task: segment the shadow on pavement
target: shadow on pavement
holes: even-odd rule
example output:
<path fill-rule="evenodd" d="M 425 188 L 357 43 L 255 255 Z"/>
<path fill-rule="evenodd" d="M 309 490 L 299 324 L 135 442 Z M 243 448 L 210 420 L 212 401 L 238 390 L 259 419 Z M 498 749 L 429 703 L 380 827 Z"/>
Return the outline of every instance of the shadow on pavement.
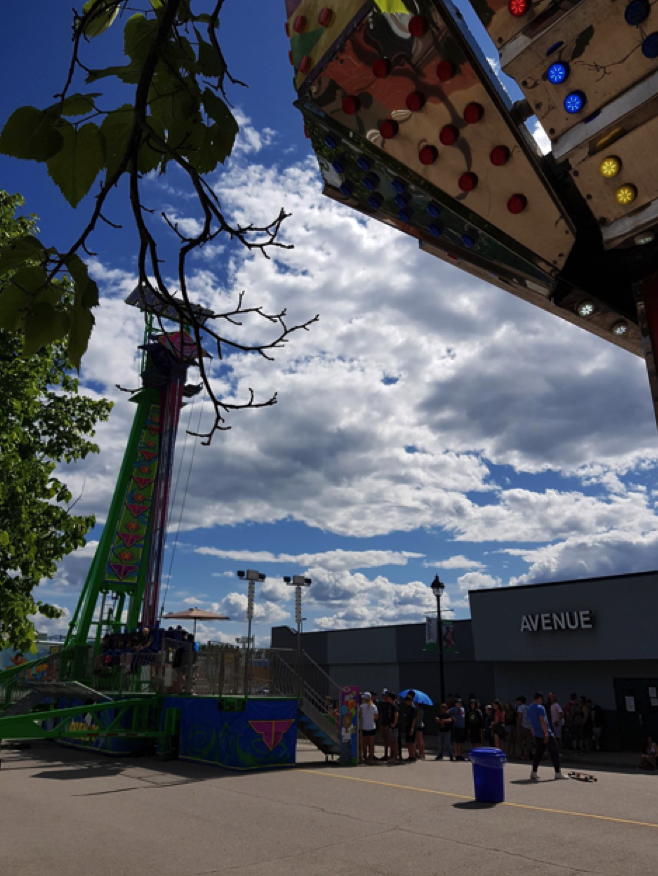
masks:
<path fill-rule="evenodd" d="M 460 810 L 485 810 L 494 808 L 499 804 L 495 803 L 481 802 L 474 800 L 459 802 L 453 804 L 453 808 Z"/>

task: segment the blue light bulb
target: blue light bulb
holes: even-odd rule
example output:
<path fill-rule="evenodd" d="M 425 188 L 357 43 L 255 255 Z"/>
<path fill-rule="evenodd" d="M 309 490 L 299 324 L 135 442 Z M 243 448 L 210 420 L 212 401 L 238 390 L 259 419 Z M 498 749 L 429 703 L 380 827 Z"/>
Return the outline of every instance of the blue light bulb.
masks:
<path fill-rule="evenodd" d="M 569 69 L 567 65 L 560 62 L 556 62 L 549 67 L 547 74 L 548 79 L 552 84 L 557 85 L 563 83 L 568 77 L 569 73 Z"/>
<path fill-rule="evenodd" d="M 645 57 L 649 59 L 655 59 L 658 55 L 658 32 L 653 32 L 645 38 L 642 44 L 642 52 Z"/>
<path fill-rule="evenodd" d="M 429 226 L 429 230 L 433 236 L 438 237 L 442 236 L 442 228 L 435 223 L 431 223 Z"/>
<path fill-rule="evenodd" d="M 405 184 L 400 178 L 394 178 L 391 184 L 394 190 L 400 194 L 404 193 L 406 188 Z"/>
<path fill-rule="evenodd" d="M 405 223 L 409 223 L 410 221 L 410 215 L 408 211 L 403 209 L 401 209 L 398 213 L 398 219 L 403 222 Z"/>
<path fill-rule="evenodd" d="M 363 185 L 371 192 L 375 190 L 378 186 L 380 182 L 379 177 L 375 174 L 370 174 L 363 179 Z"/>
<path fill-rule="evenodd" d="M 357 161 L 357 165 L 362 171 L 366 172 L 370 171 L 372 165 L 370 160 L 365 156 L 360 156 Z"/>
<path fill-rule="evenodd" d="M 353 190 L 351 184 L 347 182 L 344 182 L 339 189 L 341 193 L 348 197 L 352 196 Z"/>
<path fill-rule="evenodd" d="M 586 97 L 582 91 L 575 91 L 568 94 L 564 101 L 564 107 L 567 113 L 572 114 L 576 114 L 582 110 L 586 101 Z"/>
<path fill-rule="evenodd" d="M 476 242 L 475 238 L 467 234 L 463 234 L 461 237 L 461 242 L 465 247 L 470 248 L 474 247 Z"/>
<path fill-rule="evenodd" d="M 440 209 L 433 201 L 427 204 L 426 210 L 429 215 L 433 218 L 439 218 L 440 214 Z"/>
<path fill-rule="evenodd" d="M 408 206 L 408 200 L 403 194 L 398 194 L 395 198 L 395 202 L 399 207 L 403 209 Z"/>
<path fill-rule="evenodd" d="M 333 169 L 339 174 L 342 175 L 345 173 L 345 168 L 343 164 L 340 160 L 337 159 L 332 162 Z"/>
<path fill-rule="evenodd" d="M 326 146 L 333 149 L 337 147 L 337 140 L 330 134 L 326 134 L 324 141 Z"/>
<path fill-rule="evenodd" d="M 381 195 L 374 194 L 368 198 L 368 204 L 372 209 L 377 210 L 381 207 L 382 201 Z"/>

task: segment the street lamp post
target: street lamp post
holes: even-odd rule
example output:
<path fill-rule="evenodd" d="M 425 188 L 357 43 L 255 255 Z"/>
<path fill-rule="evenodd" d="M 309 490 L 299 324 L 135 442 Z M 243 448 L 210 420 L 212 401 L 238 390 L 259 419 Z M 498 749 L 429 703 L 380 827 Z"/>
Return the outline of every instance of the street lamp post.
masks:
<path fill-rule="evenodd" d="M 250 663 L 252 639 L 251 635 L 254 605 L 255 589 L 255 581 L 266 581 L 266 575 L 255 570 L 247 570 L 246 573 L 238 570 L 237 574 L 240 579 L 247 579 L 248 583 L 248 600 L 247 611 L 248 627 L 246 651 L 245 656 L 244 679 L 244 694 L 246 699 L 248 695 L 249 667 Z"/>
<path fill-rule="evenodd" d="M 295 587 L 295 615 L 297 627 L 297 672 L 301 681 L 302 677 L 301 658 L 302 657 L 301 638 L 302 624 L 304 619 L 302 616 L 302 588 L 310 586 L 313 580 L 298 574 L 294 576 L 284 576 L 283 579 L 286 585 Z"/>
<path fill-rule="evenodd" d="M 431 588 L 436 598 L 437 610 L 437 640 L 439 659 L 440 683 L 440 691 L 441 703 L 445 702 L 446 696 L 444 669 L 444 650 L 442 624 L 441 609 L 441 597 L 444 591 L 445 585 L 440 580 L 437 573 L 432 583 Z"/>

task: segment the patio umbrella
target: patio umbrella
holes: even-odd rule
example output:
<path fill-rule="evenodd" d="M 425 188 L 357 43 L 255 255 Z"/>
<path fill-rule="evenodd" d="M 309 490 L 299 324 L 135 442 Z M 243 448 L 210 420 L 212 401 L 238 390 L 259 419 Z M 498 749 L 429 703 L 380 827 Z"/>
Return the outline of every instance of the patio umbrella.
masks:
<path fill-rule="evenodd" d="M 196 639 L 196 626 L 198 620 L 212 621 L 229 620 L 231 618 L 212 611 L 203 610 L 195 608 L 184 610 L 163 615 L 163 619 L 178 619 L 193 620 L 194 624 L 193 629 L 193 634 Z"/>
<path fill-rule="evenodd" d="M 417 689 L 407 689 L 399 693 L 399 698 L 405 698 L 410 690 L 414 690 L 415 692 L 414 702 L 419 704 L 431 706 L 433 705 L 433 702 L 428 695 L 423 692 Z"/>

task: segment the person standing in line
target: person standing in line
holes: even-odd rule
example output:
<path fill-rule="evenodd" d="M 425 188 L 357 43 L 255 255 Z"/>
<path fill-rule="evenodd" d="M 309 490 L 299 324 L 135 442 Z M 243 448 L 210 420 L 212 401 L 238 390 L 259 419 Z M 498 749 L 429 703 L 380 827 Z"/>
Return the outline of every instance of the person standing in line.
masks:
<path fill-rule="evenodd" d="M 438 733 L 439 749 L 435 760 L 443 760 L 444 755 L 444 751 L 447 751 L 450 762 L 454 761 L 452 741 L 452 732 L 454 721 L 453 717 L 449 713 L 447 703 L 442 703 L 439 714 L 435 719 L 438 725 Z"/>
<path fill-rule="evenodd" d="M 496 699 L 493 702 L 494 717 L 493 718 L 492 728 L 494 735 L 494 744 L 496 748 L 501 749 L 503 748 L 505 737 L 505 717 L 503 708 L 500 700 Z"/>
<path fill-rule="evenodd" d="M 503 705 L 504 719 L 504 723 L 506 735 L 506 743 L 505 752 L 508 758 L 514 757 L 516 742 L 516 712 L 511 702 L 507 701 Z"/>
<path fill-rule="evenodd" d="M 360 707 L 363 748 L 363 761 L 367 764 L 372 764 L 375 760 L 374 752 L 375 734 L 376 730 L 377 708 L 373 703 L 370 692 L 364 692 L 363 697 L 363 702 Z"/>
<path fill-rule="evenodd" d="M 464 761 L 465 759 L 462 753 L 462 746 L 466 739 L 466 734 L 465 711 L 460 698 L 456 696 L 454 706 L 448 711 L 452 717 L 454 722 L 453 727 L 454 752 L 456 761 Z"/>
<path fill-rule="evenodd" d="M 578 697 L 576 701 L 572 701 L 570 711 L 571 725 L 571 729 L 574 751 L 584 751 L 583 734 L 584 715 L 583 710 L 583 697 Z"/>
<path fill-rule="evenodd" d="M 425 760 L 424 728 L 424 711 L 422 703 L 419 703 L 415 705 L 417 710 L 416 731 L 416 752 L 419 759 Z"/>
<path fill-rule="evenodd" d="M 493 747 L 493 736 L 492 732 L 493 716 L 493 707 L 490 705 L 485 705 L 483 724 L 484 722 L 483 737 L 485 746 L 489 747 Z"/>
<path fill-rule="evenodd" d="M 382 692 L 382 701 L 377 705 L 379 716 L 379 725 L 380 735 L 384 750 L 382 761 L 388 761 L 391 743 L 391 730 L 393 711 L 393 705 L 391 701 L 389 691 L 385 688 Z"/>
<path fill-rule="evenodd" d="M 593 726 L 592 733 L 592 743 L 595 751 L 600 751 L 602 730 L 603 730 L 603 713 L 600 707 L 596 704 L 592 702 L 592 722 Z"/>
<path fill-rule="evenodd" d="M 408 757 L 405 759 L 409 762 L 415 762 L 416 758 L 416 736 L 417 714 L 417 709 L 414 703 L 415 691 L 409 691 L 405 697 L 405 733 L 408 751 Z"/>
<path fill-rule="evenodd" d="M 529 759 L 532 731 L 530 723 L 527 715 L 528 709 L 525 696 L 522 695 L 516 698 L 517 708 L 517 736 L 519 744 L 520 754 L 520 758 L 523 760 Z"/>
<path fill-rule="evenodd" d="M 535 750 L 530 780 L 539 781 L 537 770 L 545 751 L 548 750 L 555 772 L 555 780 L 568 778 L 561 773 L 559 751 L 543 703 L 543 694 L 537 691 L 534 695 L 532 706 L 528 707 L 527 715 L 531 726 L 535 744 Z"/>
<path fill-rule="evenodd" d="M 549 693 L 549 716 L 550 722 L 556 741 L 559 750 L 561 753 L 563 747 L 562 738 L 562 724 L 564 713 L 561 707 L 557 701 L 557 696 L 553 693 Z"/>
<path fill-rule="evenodd" d="M 565 725 L 566 733 L 563 733 L 565 747 L 576 750 L 574 738 L 572 711 L 577 704 L 577 694 L 572 693 L 569 700 L 564 707 Z"/>
<path fill-rule="evenodd" d="M 483 730 L 484 723 L 483 716 L 477 701 L 474 697 L 470 699 L 469 706 L 465 713 L 467 733 L 468 739 L 472 748 L 476 747 L 482 744 Z"/>
<path fill-rule="evenodd" d="M 390 718 L 391 720 L 389 732 L 390 751 L 389 764 L 396 764 L 399 755 L 398 744 L 399 720 L 399 710 L 393 693 L 387 691 L 384 695 L 390 707 Z"/>

